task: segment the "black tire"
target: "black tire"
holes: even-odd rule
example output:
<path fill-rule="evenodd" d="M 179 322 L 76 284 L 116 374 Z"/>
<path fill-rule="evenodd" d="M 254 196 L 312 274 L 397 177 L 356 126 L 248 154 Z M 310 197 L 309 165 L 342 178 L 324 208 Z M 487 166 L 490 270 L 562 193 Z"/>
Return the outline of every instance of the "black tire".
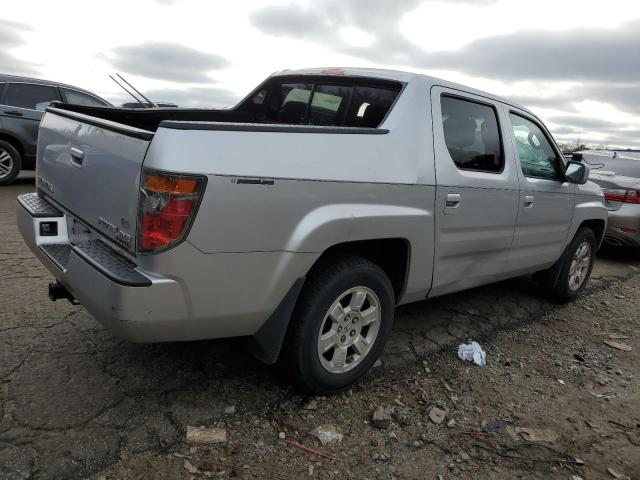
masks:
<path fill-rule="evenodd" d="M 21 157 L 18 151 L 8 142 L 0 140 L 0 157 L 4 156 L 4 152 L 10 156 L 11 167 L 8 173 L 3 171 L 2 165 L 0 165 L 0 186 L 4 186 L 10 184 L 20 172 L 21 168 Z"/>
<path fill-rule="evenodd" d="M 394 292 L 390 281 L 385 272 L 372 262 L 358 257 L 349 257 L 337 260 L 321 269 L 310 274 L 296 306 L 285 340 L 279 362 L 281 369 L 296 383 L 306 391 L 318 394 L 330 394 L 345 390 L 363 377 L 379 357 L 392 328 L 394 315 Z M 364 287 L 375 293 L 379 302 L 380 312 L 378 332 L 367 353 L 350 370 L 340 373 L 331 372 L 322 365 L 319 354 L 318 341 L 320 330 L 331 306 L 346 292 L 357 287 Z M 359 320 L 355 318 L 354 325 Z"/>
<path fill-rule="evenodd" d="M 597 244 L 594 232 L 590 228 L 582 227 L 576 234 L 574 238 L 567 248 L 560 261 L 559 268 L 559 273 L 556 277 L 555 281 L 552 285 L 547 284 L 556 300 L 563 303 L 573 301 L 579 296 L 586 286 L 588 282 L 595 262 L 596 244 Z M 577 288 L 570 286 L 570 274 L 571 266 L 577 251 L 585 242 L 589 244 L 589 255 L 590 261 L 584 278 Z"/>

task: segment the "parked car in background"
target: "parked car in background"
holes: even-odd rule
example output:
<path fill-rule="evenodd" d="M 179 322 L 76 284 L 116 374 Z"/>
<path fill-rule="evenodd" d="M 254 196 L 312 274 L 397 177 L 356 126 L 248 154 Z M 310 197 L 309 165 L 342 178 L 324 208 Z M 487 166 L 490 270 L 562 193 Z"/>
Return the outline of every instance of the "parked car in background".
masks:
<path fill-rule="evenodd" d="M 601 186 L 603 190 L 609 215 L 608 226 L 605 235 L 605 241 L 609 244 L 617 246 L 626 246 L 640 249 L 640 152 L 626 151 L 583 151 L 576 154 L 575 159 L 583 161 L 590 165 L 590 179 Z"/>
<path fill-rule="evenodd" d="M 0 75 L 0 186 L 9 184 L 18 174 L 22 170 L 29 170 L 35 167 L 36 146 L 39 124 L 46 108 L 49 103 L 56 101 L 77 105 L 96 106 L 112 106 L 109 102 L 88 91 L 69 85 L 38 79 L 5 75 Z"/>
<path fill-rule="evenodd" d="M 600 187 L 588 181 L 588 170 L 583 163 L 566 162 L 545 126 L 533 113 L 507 100 L 477 90 L 419 74 L 369 69 L 311 69 L 281 72 L 269 78 L 235 108 L 224 110 L 163 109 L 131 110 L 60 105 L 48 107 L 39 134 L 37 192 L 18 196 L 17 221 L 24 240 L 57 280 L 50 285 L 50 297 L 76 299 L 112 332 L 135 342 L 152 342 L 247 336 L 257 358 L 269 363 L 278 361 L 294 380 L 318 394 L 340 391 L 362 377 L 378 358 L 390 333 L 396 306 L 532 273 L 561 301 L 575 300 L 587 284 L 606 225 L 607 213 Z"/>

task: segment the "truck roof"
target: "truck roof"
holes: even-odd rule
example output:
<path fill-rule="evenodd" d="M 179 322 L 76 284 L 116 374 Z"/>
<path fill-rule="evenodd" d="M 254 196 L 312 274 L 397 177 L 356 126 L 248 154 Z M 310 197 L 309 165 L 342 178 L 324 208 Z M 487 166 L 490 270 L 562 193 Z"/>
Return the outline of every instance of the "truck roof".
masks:
<path fill-rule="evenodd" d="M 290 70 L 282 70 L 273 74 L 273 76 L 294 75 L 318 75 L 337 76 L 341 75 L 346 76 L 366 77 L 392 80 L 407 83 L 420 79 L 426 83 L 461 90 L 498 101 L 518 108 L 537 118 L 537 116 L 527 108 L 509 99 L 502 97 L 480 90 L 453 82 L 423 74 L 398 70 L 371 68 L 343 67 L 320 67 L 316 68 L 310 68 Z"/>

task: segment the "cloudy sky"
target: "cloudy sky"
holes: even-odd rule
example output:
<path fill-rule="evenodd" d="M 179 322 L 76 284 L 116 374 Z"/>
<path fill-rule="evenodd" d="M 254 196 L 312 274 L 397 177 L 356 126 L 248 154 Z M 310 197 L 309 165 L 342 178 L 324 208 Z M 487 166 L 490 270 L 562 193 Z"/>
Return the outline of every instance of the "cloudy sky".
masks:
<path fill-rule="evenodd" d="M 136 0 L 100 2 L 61 0 L 21 0 L 4 9 L 0 23 L 0 71 L 61 81 L 86 88 L 118 104 L 128 100 L 107 75 L 118 71 L 154 100 L 174 101 L 183 106 L 231 106 L 270 73 L 280 69 L 319 66 L 380 67 L 416 71 L 451 80 L 514 99 L 541 115 L 560 142 L 581 142 L 640 148 L 640 0 L 403 0 Z"/>

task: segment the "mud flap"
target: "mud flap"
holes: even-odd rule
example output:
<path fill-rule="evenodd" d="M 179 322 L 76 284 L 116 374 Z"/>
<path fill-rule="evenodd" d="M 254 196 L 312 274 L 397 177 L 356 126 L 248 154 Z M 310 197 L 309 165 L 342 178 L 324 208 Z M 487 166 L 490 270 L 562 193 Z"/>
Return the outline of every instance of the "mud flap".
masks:
<path fill-rule="evenodd" d="M 276 309 L 263 325 L 253 336 L 249 338 L 248 347 L 250 352 L 259 360 L 267 364 L 274 364 L 278 359 L 291 317 L 299 295 L 305 282 L 305 276 L 297 279 Z"/>

